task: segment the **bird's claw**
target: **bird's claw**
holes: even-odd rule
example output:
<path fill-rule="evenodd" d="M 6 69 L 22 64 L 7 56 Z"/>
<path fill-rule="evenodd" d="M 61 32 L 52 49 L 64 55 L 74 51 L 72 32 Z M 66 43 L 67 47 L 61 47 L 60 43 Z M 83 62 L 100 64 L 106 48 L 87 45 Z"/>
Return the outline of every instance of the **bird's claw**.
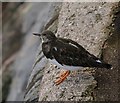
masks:
<path fill-rule="evenodd" d="M 65 71 L 65 72 L 61 74 L 55 82 L 56 85 L 58 85 L 64 81 L 70 73 L 70 71 Z"/>

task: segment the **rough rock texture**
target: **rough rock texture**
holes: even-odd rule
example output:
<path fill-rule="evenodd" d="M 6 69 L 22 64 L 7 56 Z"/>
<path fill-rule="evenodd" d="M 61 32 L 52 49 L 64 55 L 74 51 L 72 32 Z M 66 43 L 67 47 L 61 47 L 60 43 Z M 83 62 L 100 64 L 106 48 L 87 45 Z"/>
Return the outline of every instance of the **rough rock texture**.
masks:
<path fill-rule="evenodd" d="M 101 47 L 108 35 L 107 36 L 104 32 L 105 27 L 111 23 L 111 19 L 110 17 L 111 7 L 113 7 L 113 3 L 63 3 L 59 18 L 58 30 L 57 34 L 58 34 L 62 37 L 66 37 L 76 41 L 77 42 L 87 49 L 90 53 L 92 53 L 97 56 L 98 56 L 101 51 Z M 54 86 L 54 85 L 53 81 L 56 76 L 56 75 L 59 70 L 56 69 L 51 66 L 52 67 L 47 67 L 45 71 L 46 71 L 43 78 L 41 83 L 39 99 L 40 101 L 43 100 L 51 101 L 58 100 L 66 100 L 64 101 L 71 100 L 80 100 L 85 101 L 94 99 L 92 98 L 88 95 L 83 96 L 82 93 L 84 93 L 88 86 L 93 85 L 94 87 L 95 83 L 94 78 L 91 73 L 79 72 L 75 77 L 71 76 L 62 84 L 58 86 Z M 47 71 L 50 71 L 48 74 Z"/>
<path fill-rule="evenodd" d="M 79 43 L 91 53 L 99 57 L 100 56 L 102 51 L 102 47 L 109 35 L 109 32 L 105 29 L 111 24 L 112 20 L 112 17 L 111 12 L 116 3 L 73 3 L 65 2 L 67 3 L 62 3 L 62 8 L 59 15 L 58 22 L 58 29 L 56 35 L 62 37 L 69 38 Z M 38 97 L 40 102 L 41 101 L 83 101 L 94 100 L 93 91 L 93 90 L 96 86 L 96 82 L 93 75 L 95 71 L 91 68 L 82 68 L 84 69 L 78 71 L 74 76 L 71 72 L 71 74 L 62 84 L 58 85 L 59 86 L 54 85 L 54 81 L 61 70 L 62 69 L 59 69 L 55 66 L 48 63 L 41 52 L 38 55 L 38 57 L 33 68 L 33 72 L 30 77 L 25 97 L 25 100 L 34 101 L 38 99 Z M 44 66 L 42 61 L 46 61 L 45 65 L 44 63 Z M 106 61 L 106 62 L 110 62 L 111 61 L 107 61 L 111 59 L 107 59 Z M 37 68 L 36 70 L 38 71 L 34 72 L 35 68 Z M 41 51 L 41 47 L 41 44 L 40 47 L 40 51 Z M 38 94 L 39 92 L 39 97 L 36 94 Z M 35 100 L 33 97 L 37 98 Z M 30 98 L 34 99 L 28 99 Z"/>
<path fill-rule="evenodd" d="M 120 48 L 119 50 L 120 46 L 120 1 L 113 9 L 112 15 L 113 14 L 112 24 L 106 29 L 110 35 L 106 41 L 103 46 L 102 55 L 102 56 L 105 61 L 109 61 L 110 65 L 111 63 L 113 67 L 113 69 L 109 71 L 104 69 L 104 70 L 101 71 L 100 69 L 96 70 L 95 77 L 96 81 L 97 79 L 97 85 L 98 83 L 96 90 L 95 88 L 95 92 L 94 92 L 96 100 L 103 101 L 119 101 L 120 97 L 119 96 L 119 90 L 120 82 L 119 84 L 120 77 L 119 73 L 120 63 L 119 64 L 120 58 Z"/>

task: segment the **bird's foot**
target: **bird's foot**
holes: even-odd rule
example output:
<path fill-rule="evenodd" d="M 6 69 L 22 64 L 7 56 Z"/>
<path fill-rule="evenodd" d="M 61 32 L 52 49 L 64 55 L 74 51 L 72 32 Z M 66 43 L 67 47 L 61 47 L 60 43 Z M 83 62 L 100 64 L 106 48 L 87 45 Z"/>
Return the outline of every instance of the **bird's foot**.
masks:
<path fill-rule="evenodd" d="M 65 71 L 61 73 L 61 74 L 55 82 L 56 85 L 58 85 L 64 81 L 70 73 L 69 69 L 68 71 Z"/>

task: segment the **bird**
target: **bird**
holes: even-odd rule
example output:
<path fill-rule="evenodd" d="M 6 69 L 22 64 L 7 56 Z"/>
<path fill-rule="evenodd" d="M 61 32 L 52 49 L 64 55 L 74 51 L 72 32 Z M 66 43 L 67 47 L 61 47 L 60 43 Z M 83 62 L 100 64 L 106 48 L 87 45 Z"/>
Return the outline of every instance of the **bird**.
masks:
<path fill-rule="evenodd" d="M 53 64 L 60 68 L 65 69 L 60 75 L 58 79 L 56 79 L 55 84 L 58 85 L 62 83 L 67 77 L 70 73 L 70 71 L 78 70 L 84 67 L 89 67 L 104 68 L 111 69 L 112 65 L 107 63 L 94 55 L 90 53 L 84 48 L 81 45 L 74 41 L 70 39 L 68 39 L 57 37 L 55 35 L 52 31 L 48 30 L 46 30 L 41 33 L 33 33 L 33 35 L 39 36 L 41 38 L 42 42 L 42 51 L 46 58 Z"/>

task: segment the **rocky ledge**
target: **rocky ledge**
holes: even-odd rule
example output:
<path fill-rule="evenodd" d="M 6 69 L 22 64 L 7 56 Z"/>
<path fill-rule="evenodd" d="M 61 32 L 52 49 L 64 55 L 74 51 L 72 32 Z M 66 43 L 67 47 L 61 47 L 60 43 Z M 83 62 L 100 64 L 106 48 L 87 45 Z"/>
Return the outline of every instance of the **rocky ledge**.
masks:
<path fill-rule="evenodd" d="M 54 17 L 49 23 L 50 26 L 47 25 L 46 29 L 50 29 L 51 31 L 55 32 L 57 36 L 63 37 L 65 38 L 69 38 L 79 43 L 91 53 L 99 57 L 102 57 L 107 62 L 112 64 L 113 66 L 113 70 L 109 70 L 108 74 L 112 74 L 112 72 L 117 70 L 117 68 L 113 61 L 110 56 L 109 57 L 110 52 L 107 52 L 108 54 L 102 50 L 109 47 L 113 48 L 115 50 L 117 50 L 117 46 L 115 49 L 110 45 L 105 45 L 107 40 L 107 42 L 108 42 L 111 35 L 115 35 L 114 30 L 111 28 L 114 28 L 113 23 L 114 11 L 116 7 L 119 7 L 119 3 L 96 2 L 92 3 L 75 3 L 64 2 L 62 5 L 60 12 L 55 16 Z M 97 82 L 95 78 L 96 76 L 97 78 L 96 71 L 95 73 L 96 68 L 83 68 L 82 70 L 76 71 L 76 74 L 73 73 L 61 84 L 57 86 L 53 84 L 56 77 L 61 70 L 62 69 L 58 69 L 55 65 L 51 65 L 45 58 L 41 50 L 41 44 L 40 42 L 39 52 L 36 59 L 36 62 L 34 63 L 33 70 L 29 79 L 24 100 L 27 102 L 36 101 L 80 101 L 107 100 L 111 100 L 110 95 L 106 100 L 106 97 L 99 96 L 102 98 L 95 98 L 99 97 L 98 93 L 96 92 L 97 97 L 94 92 L 96 87 L 100 85 L 98 84 L 103 82 Z M 114 94 L 117 101 L 118 92 L 115 92 Z M 114 80 L 118 79 L 118 77 L 113 75 L 112 75 Z M 110 78 L 108 77 L 110 76 L 105 74 L 104 78 Z M 103 71 L 107 71 L 103 69 L 99 69 L 99 70 L 105 72 Z M 118 86 L 116 83 L 116 89 L 112 88 L 116 90 L 117 90 Z M 105 85 L 104 84 L 104 93 L 106 89 Z M 114 58 L 116 61 L 117 63 L 117 58 Z M 112 90 L 108 89 L 110 90 L 112 96 Z M 104 53 L 106 54 L 105 55 L 102 54 Z"/>

